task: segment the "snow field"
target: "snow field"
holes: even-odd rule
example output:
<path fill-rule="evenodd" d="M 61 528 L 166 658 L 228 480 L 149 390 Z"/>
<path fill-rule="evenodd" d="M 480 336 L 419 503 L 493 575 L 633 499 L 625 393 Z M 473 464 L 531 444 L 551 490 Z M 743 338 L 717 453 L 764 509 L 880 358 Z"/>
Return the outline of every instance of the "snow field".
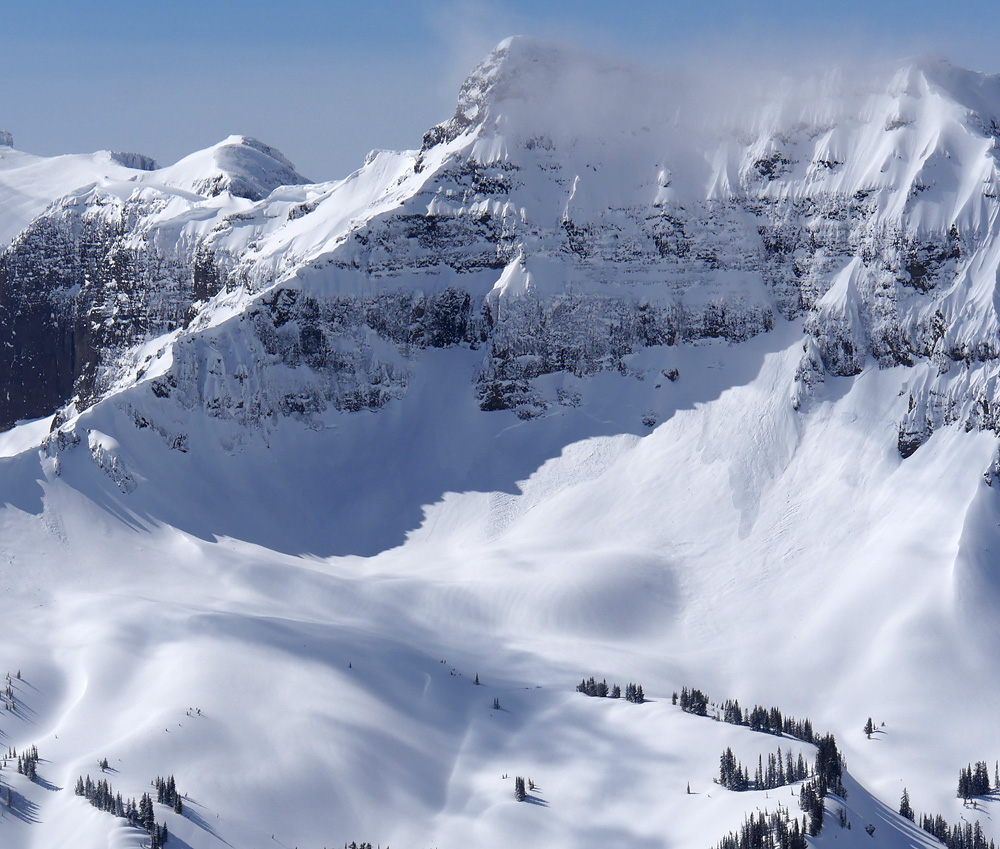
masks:
<path fill-rule="evenodd" d="M 946 429 L 904 463 L 894 452 L 889 385 L 905 372 L 873 372 L 824 384 L 806 419 L 790 411 L 787 390 L 797 359 L 778 334 L 736 348 L 715 344 L 662 352 L 682 374 L 670 385 L 603 376 L 581 383 L 582 392 L 603 392 L 618 420 L 597 421 L 570 408 L 533 422 L 471 410 L 461 395 L 440 394 L 444 355 L 424 358 L 425 373 L 393 414 L 332 416 L 328 430 L 256 434 L 228 453 L 199 449 L 221 425 L 211 423 L 187 455 L 153 448 L 157 435 L 121 426 L 108 402 L 83 415 L 79 425 L 119 437 L 97 441 L 128 460 L 138 486 L 123 495 L 83 442 L 51 459 L 30 451 L 5 459 L 2 526 L 6 631 L 0 666 L 24 672 L 24 713 L 0 712 L 1 743 L 38 746 L 46 788 L 3 773 L 33 806 L 30 823 L 5 814 L 0 826 L 24 847 L 65 845 L 71 834 L 85 845 L 137 845 L 140 835 L 72 795 L 72 784 L 106 755 L 118 772 L 106 776 L 124 796 L 140 795 L 156 775 L 175 774 L 189 813 L 157 812 L 177 838 L 192 847 L 239 845 L 335 846 L 354 839 L 408 846 L 495 845 L 517 841 L 569 847 L 633 841 L 648 846 L 712 846 L 749 811 L 774 805 L 762 793 L 733 794 L 711 783 L 726 744 L 747 764 L 790 742 L 682 714 L 668 703 L 670 691 L 690 683 L 715 697 L 772 705 L 835 733 L 858 784 L 849 783 L 852 831 L 841 832 L 831 813 L 821 840 L 871 841 L 888 846 L 921 845 L 889 814 L 905 785 L 918 812 L 941 812 L 951 822 L 970 815 L 953 796 L 959 766 L 993 754 L 986 729 L 999 684 L 988 663 L 994 632 L 970 617 L 991 575 L 980 552 L 992 541 L 991 491 L 981 479 L 994 447 L 990 438 Z M 464 480 L 463 488 L 426 499 L 423 522 L 402 536 L 409 512 L 357 529 L 384 551 L 372 557 L 299 555 L 263 545 L 280 519 L 280 539 L 336 540 L 338 506 L 359 499 L 400 498 L 398 474 L 440 489 Z M 522 449 L 536 470 L 514 488 L 476 451 L 487 432 Z M 642 683 L 653 702 L 641 706 L 580 696 L 572 688 L 589 675 Z M 649 396 L 671 391 L 663 425 L 651 431 L 636 421 Z M 545 804 L 517 804 L 512 797 L 514 775 L 532 777 Z M 376 428 L 385 456 L 358 455 L 356 467 L 340 465 Z M 630 419 L 637 433 L 564 442 L 567 433 L 622 432 Z M 228 523 L 259 543 L 201 533 Z M 868 715 L 887 727 L 870 741 L 860 731 Z M 329 511 L 329 528 L 312 528 L 321 507 Z M 422 424 L 405 439 L 390 439 L 414 420 Z M 216 481 L 230 480 L 231 493 L 211 495 Z"/>

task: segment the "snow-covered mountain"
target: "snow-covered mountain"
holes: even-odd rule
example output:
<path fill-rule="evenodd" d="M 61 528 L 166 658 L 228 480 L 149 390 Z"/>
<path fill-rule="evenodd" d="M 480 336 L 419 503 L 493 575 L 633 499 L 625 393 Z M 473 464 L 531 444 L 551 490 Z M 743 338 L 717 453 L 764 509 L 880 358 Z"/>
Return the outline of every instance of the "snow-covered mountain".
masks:
<path fill-rule="evenodd" d="M 976 823 L 995 839 L 992 798 L 965 807 L 954 795 L 960 767 L 1000 757 L 991 719 L 1000 683 L 992 665 L 998 645 L 997 431 L 1000 81 L 927 58 L 767 86 L 731 102 L 709 102 L 698 82 L 528 39 L 503 41 L 463 84 L 454 116 L 426 132 L 418 151 L 376 151 L 346 180 L 310 185 L 276 149 L 239 135 L 164 169 L 135 154 L 41 159 L 1 146 L 0 365 L 0 550 L 7 584 L 5 660 L 14 674 L 0 730 L 19 751 L 38 746 L 40 782 L 0 772 L 15 795 L 0 824 L 10 845 L 136 845 L 141 834 L 71 792 L 86 772 L 137 798 L 157 775 L 175 774 L 186 799 L 182 814 L 156 807 L 175 840 L 190 846 L 326 846 L 357 839 L 397 845 L 713 846 L 755 809 L 797 808 L 802 785 L 735 792 L 711 782 L 727 745 L 751 768 L 778 746 L 813 758 L 812 745 L 688 715 L 669 702 L 682 685 L 783 709 L 835 735 L 847 762 L 847 799 L 830 798 L 819 844 L 940 845 L 893 812 L 905 786 L 917 811 Z M 589 698 L 573 691 L 582 675 L 643 684 L 650 704 Z M 528 774 L 538 786 L 531 806 L 514 801 L 513 777 Z"/>

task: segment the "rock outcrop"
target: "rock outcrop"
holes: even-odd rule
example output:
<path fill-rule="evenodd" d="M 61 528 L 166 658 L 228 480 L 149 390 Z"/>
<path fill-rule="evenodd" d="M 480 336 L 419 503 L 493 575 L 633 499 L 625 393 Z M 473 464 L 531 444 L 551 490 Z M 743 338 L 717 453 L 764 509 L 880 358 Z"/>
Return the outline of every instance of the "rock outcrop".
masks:
<path fill-rule="evenodd" d="M 935 428 L 960 419 L 969 427 L 996 429 L 993 371 L 1000 337 L 994 303 L 1000 244 L 997 230 L 1000 82 L 934 62 L 913 63 L 865 81 L 824 88 L 819 107 L 808 84 L 781 91 L 736 120 L 694 130 L 677 122 L 644 72 L 533 41 L 512 38 L 495 49 L 463 84 L 454 117 L 426 132 L 419 152 L 373 154 L 360 171 L 340 183 L 308 187 L 280 152 L 239 136 L 130 185 L 97 186 L 68 197 L 33 222 L 0 258 L 0 319 L 11 335 L 0 361 L 7 385 L 0 399 L 0 426 L 51 412 L 71 399 L 79 409 L 145 376 L 154 356 L 138 347 L 169 348 L 173 364 L 149 383 L 149 392 L 257 427 L 277 415 L 305 419 L 326 409 L 375 409 L 406 391 L 408 364 L 422 349 L 460 346 L 482 352 L 474 391 L 483 410 L 510 409 L 529 419 L 547 408 L 533 383 L 548 373 L 629 372 L 630 357 L 645 347 L 721 339 L 737 344 L 771 329 L 778 319 L 801 321 L 807 339 L 791 396 L 802 410 L 827 375 L 853 376 L 868 367 L 912 369 L 910 410 L 900 425 L 899 452 L 912 453 Z M 583 78 L 590 98 L 584 110 L 575 94 Z M 130 168 L 153 164 L 130 158 Z"/>

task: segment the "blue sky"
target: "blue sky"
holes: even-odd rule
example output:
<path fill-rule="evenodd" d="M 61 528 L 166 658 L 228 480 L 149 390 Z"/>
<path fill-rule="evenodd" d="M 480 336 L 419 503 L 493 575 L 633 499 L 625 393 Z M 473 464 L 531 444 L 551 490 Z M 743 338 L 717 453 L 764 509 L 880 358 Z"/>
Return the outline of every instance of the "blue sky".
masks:
<path fill-rule="evenodd" d="M 36 0 L 32 3 L 0 1 L 0 128 L 13 131 L 17 147 L 43 155 L 105 148 L 146 152 L 166 164 L 235 132 L 254 135 L 284 151 L 306 175 L 318 180 L 346 175 L 372 147 L 403 148 L 418 146 L 423 130 L 450 115 L 461 78 L 493 44 L 510 34 L 530 34 L 650 62 L 731 63 L 747 74 L 757 66 L 891 58 L 928 52 L 946 55 L 957 64 L 992 73 L 1000 71 L 1000 44 L 995 3 L 881 2 L 644 2 L 609 3 L 586 0 L 479 2 L 314 1 L 213 0 L 161 2 L 102 0 Z"/>

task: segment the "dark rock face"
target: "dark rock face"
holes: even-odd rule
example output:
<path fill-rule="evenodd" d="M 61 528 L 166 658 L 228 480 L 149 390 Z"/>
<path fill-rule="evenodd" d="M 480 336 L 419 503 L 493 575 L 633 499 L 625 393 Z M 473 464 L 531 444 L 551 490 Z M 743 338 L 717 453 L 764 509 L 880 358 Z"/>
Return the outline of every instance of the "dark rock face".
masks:
<path fill-rule="evenodd" d="M 0 400 L 0 427 L 7 428 L 18 420 L 46 416 L 74 397 L 82 409 L 97 400 L 110 386 L 124 354 L 137 343 L 176 328 L 186 321 L 197 292 L 190 264 L 177 255 L 163 256 L 151 246 L 139 248 L 130 243 L 130 223 L 139 212 L 133 205 L 102 204 L 100 197 L 91 205 L 69 201 L 37 219 L 0 257 L 0 325 L 6 329 L 5 344 L 0 349 L 0 368 L 5 384 Z M 215 281 L 202 278 L 197 291 L 206 295 Z"/>
<path fill-rule="evenodd" d="M 541 375 L 564 371 L 583 376 L 604 370 L 628 374 L 628 356 L 648 346 L 681 344 L 707 338 L 721 338 L 736 343 L 773 328 L 774 313 L 768 308 L 757 304 L 720 300 L 698 309 L 687 308 L 680 303 L 662 307 L 620 298 L 568 295 L 541 301 L 529 297 L 510 301 L 495 320 L 487 311 L 488 340 L 477 392 L 482 410 L 512 409 L 527 418 L 544 411 L 544 406 L 531 390 L 530 380 Z"/>
<path fill-rule="evenodd" d="M 154 171 L 160 167 L 153 158 L 143 154 L 128 152 L 111 152 L 110 156 L 112 160 L 125 167 L 143 171 Z"/>
<path fill-rule="evenodd" d="M 491 52 L 464 82 L 460 89 L 455 114 L 449 121 L 435 126 L 424 134 L 421 153 L 439 144 L 451 142 L 464 132 L 481 124 L 485 119 L 490 97 L 497 94 L 496 87 L 501 79 L 504 66 L 509 52 L 508 47 L 501 46 Z"/>

